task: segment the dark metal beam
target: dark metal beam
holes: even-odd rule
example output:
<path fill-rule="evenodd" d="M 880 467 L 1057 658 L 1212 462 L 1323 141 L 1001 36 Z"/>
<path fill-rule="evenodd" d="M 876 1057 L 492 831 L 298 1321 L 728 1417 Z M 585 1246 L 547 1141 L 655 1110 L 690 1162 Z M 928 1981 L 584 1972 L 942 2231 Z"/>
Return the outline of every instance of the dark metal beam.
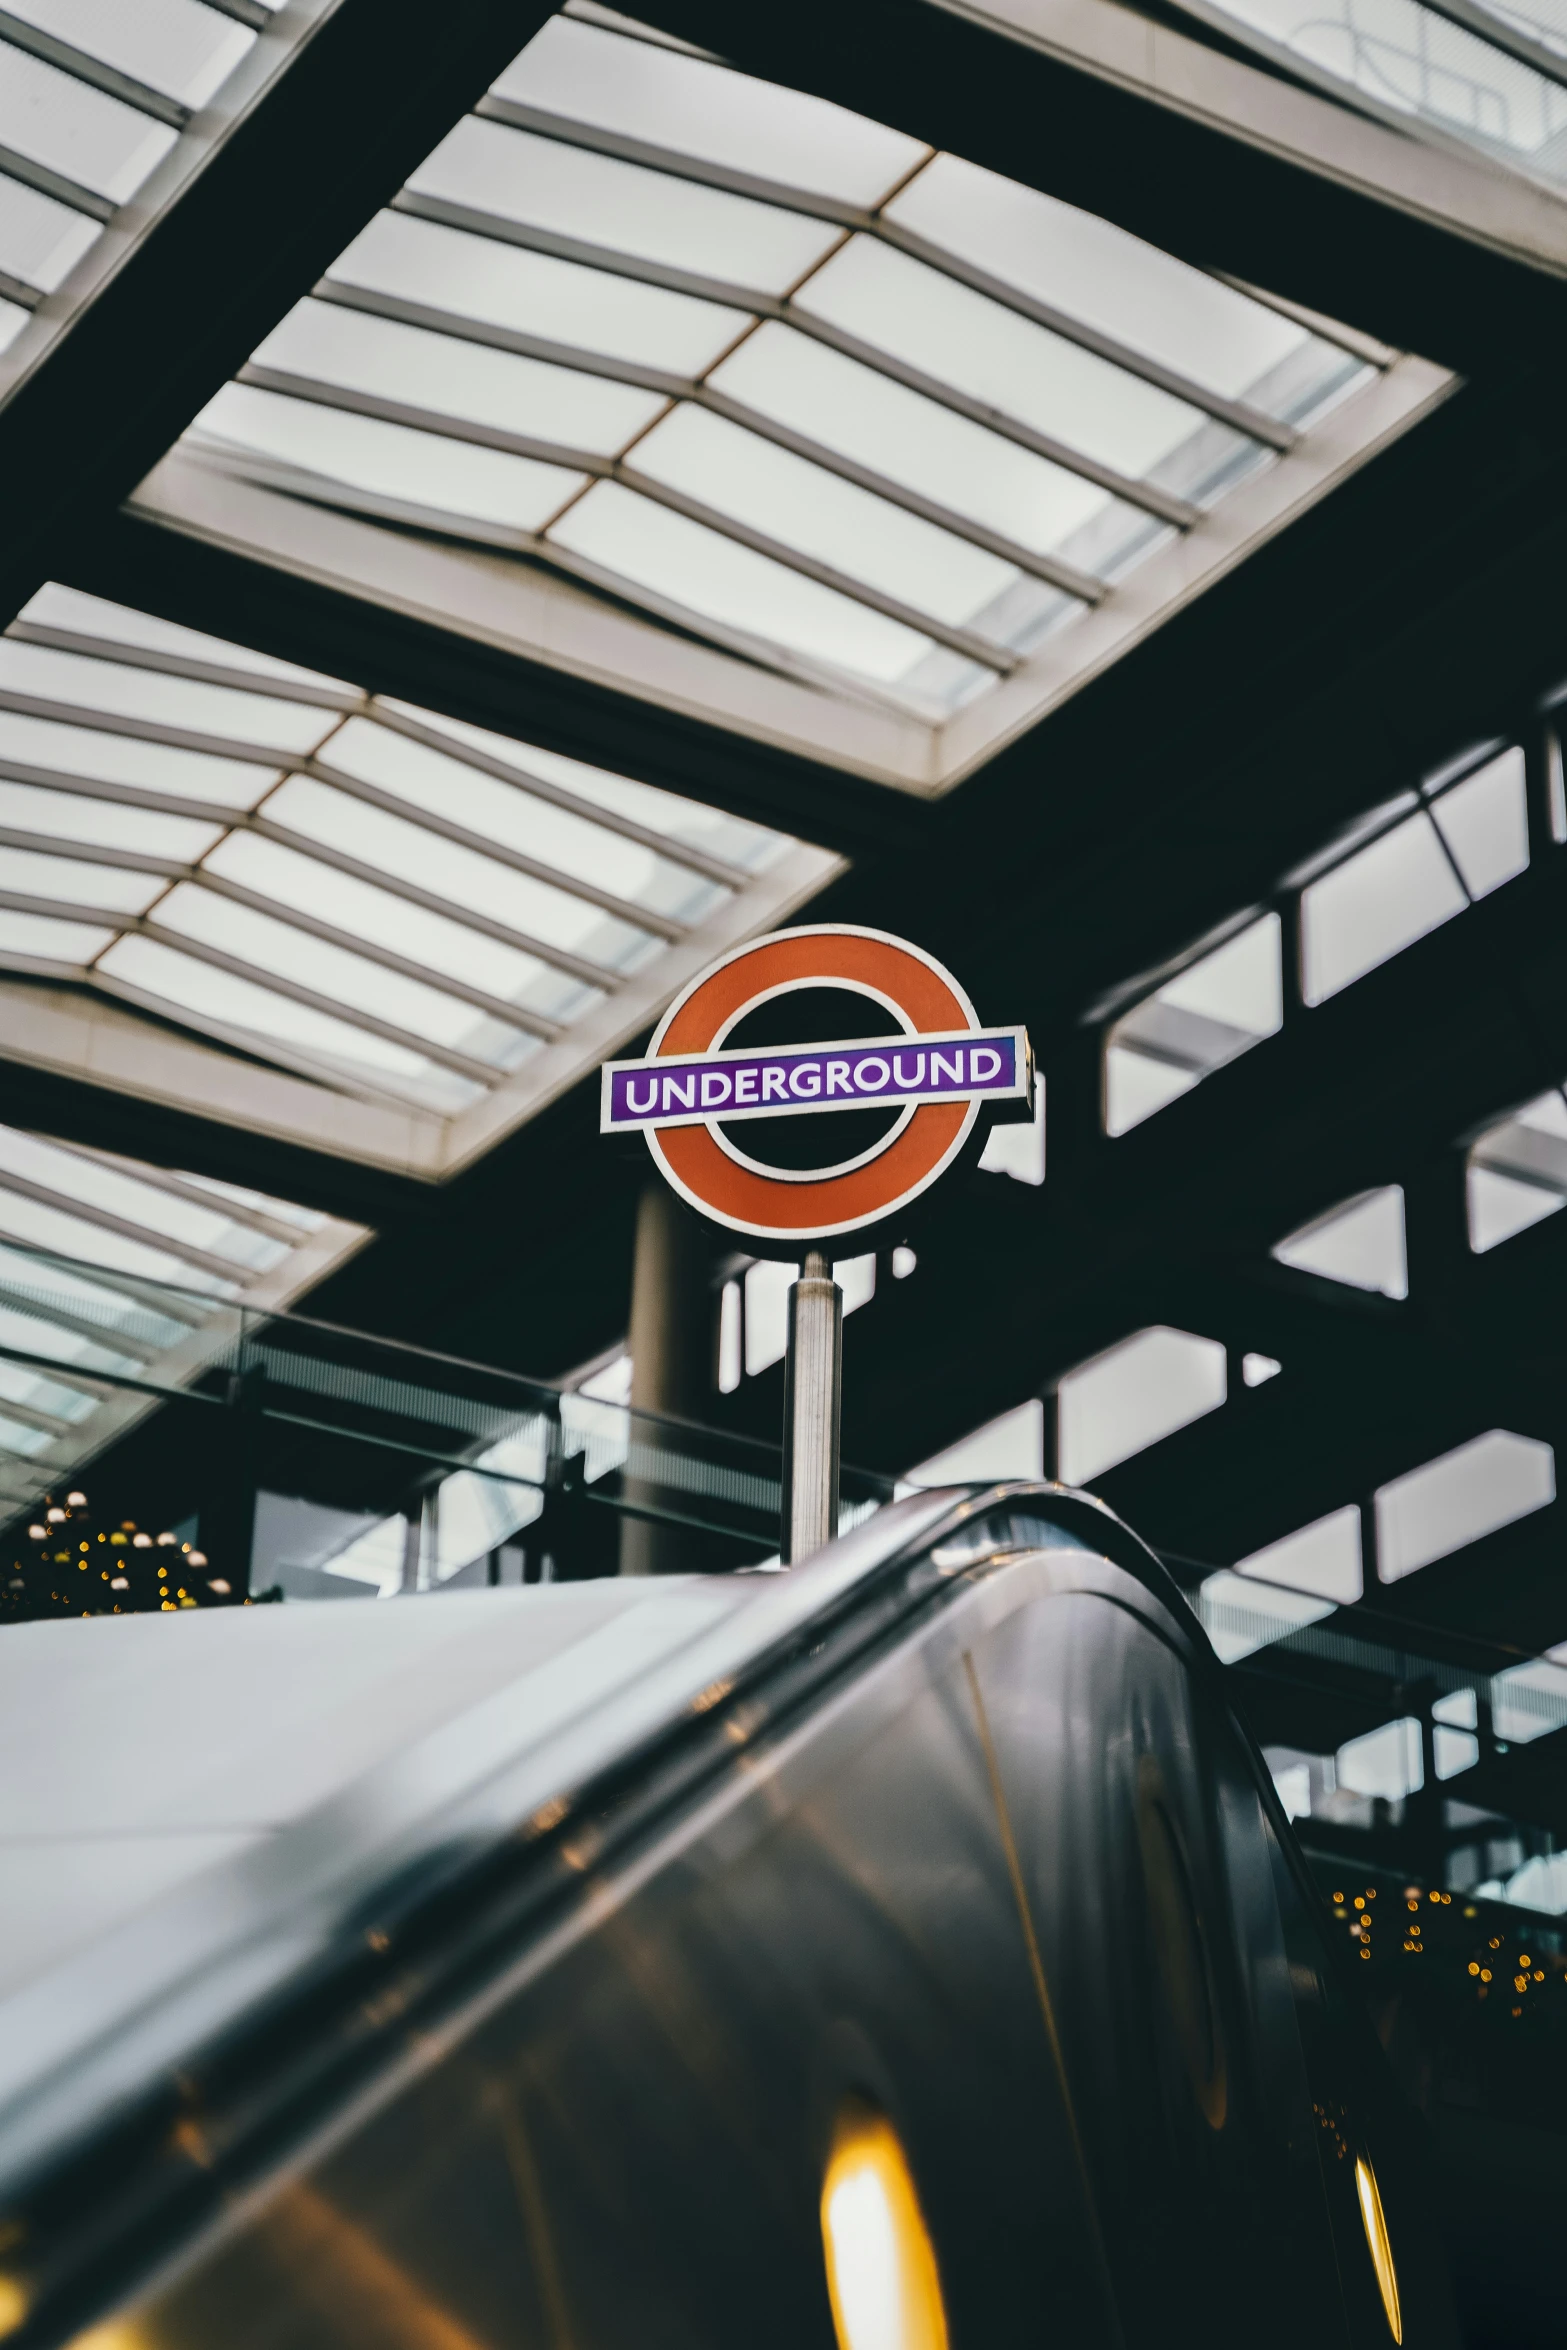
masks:
<path fill-rule="evenodd" d="M 0 608 L 7 619 L 61 561 L 68 540 L 124 497 L 207 401 L 551 12 L 537 0 L 450 0 L 434 42 L 428 12 L 413 0 L 341 0 L 256 106 L 242 119 L 0 413 L 0 471 L 7 483 L 7 544 L 0 568 Z"/>

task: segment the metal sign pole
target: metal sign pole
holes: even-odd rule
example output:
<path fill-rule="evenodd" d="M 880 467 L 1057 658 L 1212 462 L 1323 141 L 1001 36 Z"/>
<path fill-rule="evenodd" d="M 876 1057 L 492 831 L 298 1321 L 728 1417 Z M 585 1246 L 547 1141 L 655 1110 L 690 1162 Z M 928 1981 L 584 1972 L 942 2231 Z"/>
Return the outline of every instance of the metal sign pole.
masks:
<path fill-rule="evenodd" d="M 825 1253 L 812 1249 L 805 1254 L 801 1276 L 789 1290 L 784 1417 L 783 1514 L 781 1554 L 784 1565 L 800 1563 L 836 1537 L 840 1478 L 842 1362 L 842 1296 Z"/>

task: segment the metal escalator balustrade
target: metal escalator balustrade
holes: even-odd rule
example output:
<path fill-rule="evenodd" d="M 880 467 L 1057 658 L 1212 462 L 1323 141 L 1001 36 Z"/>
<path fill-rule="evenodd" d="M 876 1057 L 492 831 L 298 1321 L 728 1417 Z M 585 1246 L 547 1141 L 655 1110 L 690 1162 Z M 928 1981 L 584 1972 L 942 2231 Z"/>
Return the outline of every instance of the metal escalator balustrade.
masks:
<path fill-rule="evenodd" d="M 567 1588 L 483 1589 L 370 1616 L 387 1670 L 348 1704 L 335 1665 L 286 1730 L 294 1792 L 256 1832 L 88 1942 L 66 1939 L 0 1996 L 0 2202 L 18 2345 L 68 2344 L 111 2322 L 145 2350 L 315 2350 L 361 2343 L 832 2344 L 1037 2341 L 1041 2325 L 1106 2348 L 1157 2337 L 1172 2308 L 1201 2308 L 1207 2338 L 1306 2344 L 1455 2343 L 1417 2139 L 1364 2019 L 1266 1770 L 1232 1715 L 1228 1680 L 1163 1568 L 1091 1499 L 1037 1485 L 912 1496 L 786 1575 L 601 1580 Z M 108 1626 L 24 1625 L 0 1647 L 0 1680 L 30 1642 L 33 1674 L 92 1640 L 193 1661 L 230 1727 L 208 1762 L 208 1819 L 267 1783 L 242 1724 L 275 1724 L 277 1691 L 345 1611 L 288 1608 Z M 877 2147 L 870 2304 L 834 2253 L 845 2142 Z M 55 1734 L 112 1741 L 120 1691 Z M 1390 2303 L 1362 2180 L 1370 2171 L 1397 2276 Z"/>

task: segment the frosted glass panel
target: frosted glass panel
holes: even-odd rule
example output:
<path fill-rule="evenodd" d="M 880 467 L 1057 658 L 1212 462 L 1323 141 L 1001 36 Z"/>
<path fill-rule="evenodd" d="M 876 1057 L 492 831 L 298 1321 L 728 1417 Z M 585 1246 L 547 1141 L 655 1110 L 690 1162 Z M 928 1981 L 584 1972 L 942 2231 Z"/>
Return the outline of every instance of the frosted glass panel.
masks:
<path fill-rule="evenodd" d="M 101 233 L 98 223 L 56 202 L 20 182 L 0 174 L 0 268 L 45 292 L 54 291 Z M 0 51 L 0 65 L 11 54 Z"/>
<path fill-rule="evenodd" d="M 237 690 L 3 638 L 0 642 L 0 690 L 144 721 L 169 728 L 226 738 L 239 743 L 301 754 L 311 751 L 337 722 L 335 713 Z"/>
<path fill-rule="evenodd" d="M 382 213 L 333 265 L 332 278 L 557 343 L 690 376 L 710 365 L 749 324 L 747 314 L 547 255 L 537 254 L 394 212 Z"/>
<path fill-rule="evenodd" d="M 799 294 L 800 306 L 1132 478 L 1149 472 L 1193 434 L 1202 421 L 1199 412 L 940 273 L 865 237 L 852 238 Z"/>
<path fill-rule="evenodd" d="M 143 83 L 196 108 L 206 103 L 253 45 L 254 31 L 192 0 L 60 0 L 9 0 L 10 12 Z"/>
<path fill-rule="evenodd" d="M 921 143 L 827 101 L 643 41 L 557 16 L 548 23 L 494 85 L 495 94 L 729 167 L 857 204 L 873 206 L 929 152 Z"/>
<path fill-rule="evenodd" d="M 1070 1483 L 1085 1481 L 1222 1405 L 1226 1399 L 1226 1351 L 1220 1342 L 1165 1326 L 1143 1330 L 1066 1374 L 1059 1388 L 1061 1476 Z"/>
<path fill-rule="evenodd" d="M 118 204 L 129 199 L 175 143 L 176 131 L 30 55 L 0 41 L 0 143 Z"/>
<path fill-rule="evenodd" d="M 822 222 L 472 117 L 455 129 L 409 182 L 416 192 L 439 196 L 593 244 L 736 285 L 781 294 L 838 241 L 839 231 Z"/>
<path fill-rule="evenodd" d="M 1549 1444 L 1504 1430 L 1494 1430 L 1380 1488 L 1376 1496 L 1379 1573 L 1385 1582 L 1400 1579 L 1551 1503 L 1555 1499 L 1554 1456 Z"/>
<path fill-rule="evenodd" d="M 371 495 L 443 510 L 525 530 L 537 530 L 580 484 L 583 476 L 545 463 L 278 396 L 238 384 L 226 386 L 195 421 L 198 435 L 232 443 L 337 480 Z"/>
<path fill-rule="evenodd" d="M 0 764 L 13 763 L 132 785 L 162 795 L 200 800 L 235 808 L 249 808 L 264 793 L 277 771 L 275 764 L 253 764 L 130 737 L 0 710 Z"/>
<path fill-rule="evenodd" d="M 216 825 L 155 810 L 146 810 L 113 802 L 63 793 L 0 779 L 0 827 L 51 838 L 133 851 L 179 863 L 194 862 L 220 836 Z"/>
<path fill-rule="evenodd" d="M 575 506 L 551 534 L 558 543 L 693 611 L 782 644 L 810 657 L 891 684 L 933 649 L 929 639 L 679 515 L 659 507 L 614 483 L 601 483 Z"/>
<path fill-rule="evenodd" d="M 1421 812 L 1304 889 L 1301 900 L 1303 991 L 1308 1004 L 1323 1001 L 1464 909 L 1469 902 L 1449 862 L 1429 816 Z"/>
<path fill-rule="evenodd" d="M 319 302 L 300 304 L 255 353 L 255 363 L 536 439 L 611 456 L 655 418 L 666 403 L 660 395 Z"/>

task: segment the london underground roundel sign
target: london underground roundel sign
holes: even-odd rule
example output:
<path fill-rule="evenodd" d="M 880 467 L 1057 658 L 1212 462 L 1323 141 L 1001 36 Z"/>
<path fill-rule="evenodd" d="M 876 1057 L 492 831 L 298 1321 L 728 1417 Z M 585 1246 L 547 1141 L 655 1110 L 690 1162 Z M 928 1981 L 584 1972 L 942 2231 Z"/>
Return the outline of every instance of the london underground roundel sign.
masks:
<path fill-rule="evenodd" d="M 951 974 L 924 950 L 884 932 L 843 924 L 777 930 L 727 953 L 691 982 L 665 1013 L 644 1059 L 609 1063 L 602 1070 L 601 1130 L 612 1134 L 643 1130 L 655 1160 L 676 1192 L 705 1217 L 743 1236 L 799 1245 L 861 1231 L 897 1215 L 929 1188 L 960 1154 L 985 1102 L 1033 1098 L 1032 1058 L 1024 1029 L 981 1027 L 969 998 Z M 821 988 L 863 996 L 903 1032 L 833 1043 L 730 1049 L 726 1041 L 747 1015 L 773 999 Z M 871 1148 L 804 1172 L 771 1166 L 747 1154 L 733 1129 L 756 1119 L 833 1114 L 878 1106 L 898 1113 Z"/>

